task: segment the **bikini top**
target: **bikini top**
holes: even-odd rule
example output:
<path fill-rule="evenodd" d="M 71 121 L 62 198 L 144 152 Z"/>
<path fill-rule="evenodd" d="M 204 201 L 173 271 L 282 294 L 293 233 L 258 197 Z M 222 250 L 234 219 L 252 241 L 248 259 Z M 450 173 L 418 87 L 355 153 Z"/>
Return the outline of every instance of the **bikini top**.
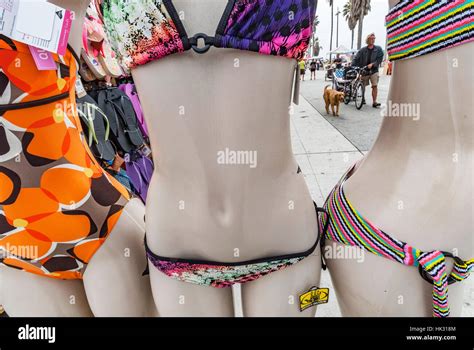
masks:
<path fill-rule="evenodd" d="M 317 0 L 229 0 L 213 37 L 201 32 L 189 38 L 177 11 L 171 0 L 143 0 L 137 1 L 103 0 L 101 6 L 103 21 L 111 43 L 119 57 L 127 67 L 132 68 L 169 55 L 191 49 L 200 54 L 207 52 L 211 46 L 252 51 L 262 54 L 280 56 L 297 59 L 303 58 L 308 47 L 312 32 L 317 3 Z M 203 46 L 197 43 L 201 40 L 205 42 Z"/>
<path fill-rule="evenodd" d="M 438 1 L 428 0 L 402 0 L 391 9 L 386 17 L 387 37 L 387 50 L 390 61 L 412 58 L 474 41 L 474 0 L 442 0 Z"/>

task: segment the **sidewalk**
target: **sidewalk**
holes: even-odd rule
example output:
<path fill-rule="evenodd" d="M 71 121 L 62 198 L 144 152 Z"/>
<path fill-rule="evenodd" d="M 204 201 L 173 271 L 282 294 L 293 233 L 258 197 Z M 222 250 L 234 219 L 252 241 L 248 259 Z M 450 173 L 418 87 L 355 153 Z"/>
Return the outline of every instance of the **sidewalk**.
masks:
<path fill-rule="evenodd" d="M 302 171 L 313 199 L 321 207 L 329 193 L 349 166 L 362 157 L 370 148 L 377 135 L 382 119 L 379 109 L 374 109 L 371 105 L 363 107 L 362 111 L 357 111 L 352 102 L 352 106 L 341 105 L 341 117 L 326 116 L 322 94 L 325 85 L 331 84 L 318 74 L 318 80 L 301 82 L 301 90 L 300 103 L 291 117 L 291 127 L 293 151 Z M 335 293 L 328 271 L 322 271 L 320 287 L 329 287 L 330 293 L 328 304 L 319 305 L 316 317 L 336 317 L 341 316 Z M 474 278 L 472 277 L 464 281 L 465 287 L 462 316 L 467 317 L 474 317 Z M 389 77 L 381 78 L 380 102 L 386 101 L 388 91 Z M 371 99 L 367 92 L 366 98 L 370 103 Z"/>
<path fill-rule="evenodd" d="M 382 122 L 381 108 L 372 108 L 372 103 L 371 90 L 370 85 L 366 90 L 365 94 L 367 103 L 360 111 L 356 109 L 354 101 L 347 105 L 341 103 L 339 117 L 335 117 L 326 113 L 323 97 L 324 86 L 332 85 L 331 81 L 324 81 L 324 71 L 317 71 L 317 80 L 309 80 L 310 75 L 306 74 L 304 82 L 301 82 L 301 94 L 321 115 L 353 144 L 359 150 L 365 152 L 370 149 L 376 138 Z M 384 102 L 387 100 L 390 81 L 392 77 L 384 75 L 380 75 L 380 80 L 378 86 L 378 102 Z"/>

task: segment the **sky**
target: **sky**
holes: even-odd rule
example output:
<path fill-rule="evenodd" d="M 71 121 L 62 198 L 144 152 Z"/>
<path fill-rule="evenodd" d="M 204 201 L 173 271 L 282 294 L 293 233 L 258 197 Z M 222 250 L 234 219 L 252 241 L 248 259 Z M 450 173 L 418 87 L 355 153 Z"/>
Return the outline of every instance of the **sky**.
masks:
<path fill-rule="evenodd" d="M 372 0 L 371 5 L 372 9 L 367 16 L 364 17 L 362 42 L 364 47 L 365 41 L 365 37 L 370 33 L 374 32 L 376 36 L 376 45 L 385 48 L 386 31 L 384 24 L 384 18 L 388 11 L 388 0 Z M 326 57 L 330 47 L 331 10 L 327 0 L 318 0 L 317 12 L 318 18 L 320 22 L 316 29 L 316 32 L 322 47 L 320 56 Z M 351 47 L 351 32 L 348 27 L 347 23 L 342 16 L 342 9 L 347 0 L 334 0 L 334 14 L 336 13 L 338 6 L 341 11 L 339 18 L 339 45 L 343 45 L 350 50 Z M 336 49 L 336 16 L 334 17 L 334 25 L 333 48 Z M 357 32 L 358 28 L 356 26 L 355 30 L 354 49 L 357 49 Z"/>

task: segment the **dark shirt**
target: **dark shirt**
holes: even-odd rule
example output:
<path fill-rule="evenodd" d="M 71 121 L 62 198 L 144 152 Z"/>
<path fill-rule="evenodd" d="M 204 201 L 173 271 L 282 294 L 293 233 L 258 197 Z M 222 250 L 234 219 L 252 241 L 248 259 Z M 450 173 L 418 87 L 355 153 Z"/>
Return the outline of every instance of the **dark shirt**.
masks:
<path fill-rule="evenodd" d="M 352 66 L 363 67 L 371 63 L 374 65 L 370 71 L 370 75 L 377 72 L 383 60 L 384 54 L 383 49 L 379 46 L 375 45 L 371 50 L 366 46 L 360 49 L 357 53 L 355 57 L 352 62 Z"/>
<path fill-rule="evenodd" d="M 374 47 L 370 48 L 367 48 L 368 51 L 366 63 L 365 64 L 366 66 L 370 64 L 371 62 L 372 64 L 372 56 L 374 49 Z"/>

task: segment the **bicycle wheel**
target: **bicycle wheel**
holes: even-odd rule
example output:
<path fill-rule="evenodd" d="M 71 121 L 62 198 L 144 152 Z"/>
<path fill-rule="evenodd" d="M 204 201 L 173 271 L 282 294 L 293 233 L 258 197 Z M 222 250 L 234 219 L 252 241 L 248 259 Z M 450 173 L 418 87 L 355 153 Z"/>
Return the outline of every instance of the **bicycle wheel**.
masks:
<path fill-rule="evenodd" d="M 351 87 L 350 85 L 349 85 L 345 87 L 344 92 L 345 93 L 344 98 L 344 102 L 346 105 L 350 103 L 352 94 Z"/>
<path fill-rule="evenodd" d="M 355 88 L 355 104 L 357 109 L 359 110 L 362 108 L 363 104 L 365 89 L 364 85 L 360 82 L 358 82 Z"/>

